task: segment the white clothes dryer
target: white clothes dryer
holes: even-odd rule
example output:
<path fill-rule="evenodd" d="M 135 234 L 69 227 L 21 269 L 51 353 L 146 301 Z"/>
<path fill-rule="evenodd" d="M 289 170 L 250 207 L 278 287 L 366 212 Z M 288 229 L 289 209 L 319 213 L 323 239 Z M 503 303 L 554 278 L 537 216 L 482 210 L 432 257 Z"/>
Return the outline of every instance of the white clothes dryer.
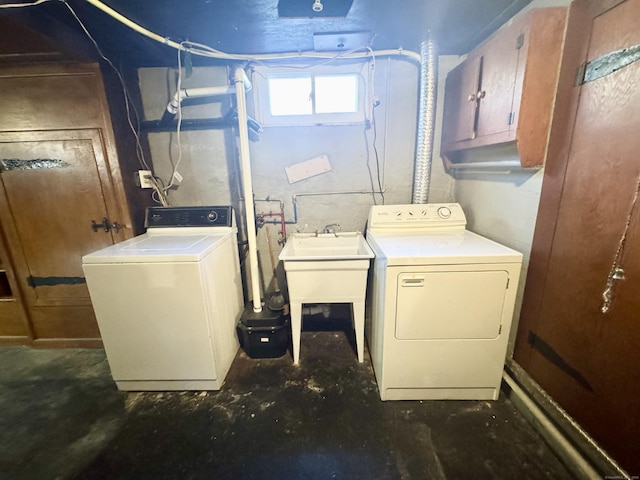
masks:
<path fill-rule="evenodd" d="M 237 242 L 237 232 L 231 207 L 154 207 L 147 210 L 146 233 L 83 257 L 83 268 L 112 376 L 120 390 L 216 390 L 220 388 L 239 347 L 235 326 L 243 310 L 243 301 Z"/>
<path fill-rule="evenodd" d="M 522 254 L 466 229 L 466 218 L 459 204 L 374 205 L 370 210 L 366 238 L 375 254 L 371 286 L 371 311 L 366 320 L 366 335 L 381 399 L 389 400 L 468 399 L 498 399 L 522 261 Z"/>

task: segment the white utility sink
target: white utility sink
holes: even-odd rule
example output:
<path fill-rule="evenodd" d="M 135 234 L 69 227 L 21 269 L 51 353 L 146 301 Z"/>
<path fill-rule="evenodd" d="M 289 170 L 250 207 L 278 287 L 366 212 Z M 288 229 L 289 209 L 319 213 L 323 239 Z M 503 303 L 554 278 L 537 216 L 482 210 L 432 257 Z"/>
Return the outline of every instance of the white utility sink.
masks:
<path fill-rule="evenodd" d="M 364 336 L 364 309 L 368 268 L 371 260 L 375 255 L 360 232 L 342 232 L 326 234 L 293 234 L 288 240 L 279 257 L 284 263 L 287 279 L 290 306 L 294 364 L 299 364 L 300 335 L 302 323 L 301 318 L 302 305 L 312 303 L 353 303 L 352 317 L 356 336 L 356 344 L 359 362 L 363 362 Z"/>
<path fill-rule="evenodd" d="M 343 233 L 313 234 L 296 233 L 289 238 L 279 257 L 282 261 L 325 260 L 335 260 L 368 259 L 374 256 L 373 252 L 360 232 L 347 232 Z"/>

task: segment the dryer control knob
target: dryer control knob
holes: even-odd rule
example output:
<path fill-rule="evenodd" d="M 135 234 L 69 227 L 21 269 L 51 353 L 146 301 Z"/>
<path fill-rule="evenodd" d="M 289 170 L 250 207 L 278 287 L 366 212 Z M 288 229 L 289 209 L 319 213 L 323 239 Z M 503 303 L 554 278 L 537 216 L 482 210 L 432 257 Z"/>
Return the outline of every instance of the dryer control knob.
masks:
<path fill-rule="evenodd" d="M 440 207 L 437 212 L 438 212 L 439 217 L 443 219 L 449 219 L 452 213 L 451 210 L 447 207 Z"/>
<path fill-rule="evenodd" d="M 212 223 L 216 221 L 218 217 L 218 213 L 215 211 L 210 211 L 207 216 L 207 220 Z"/>

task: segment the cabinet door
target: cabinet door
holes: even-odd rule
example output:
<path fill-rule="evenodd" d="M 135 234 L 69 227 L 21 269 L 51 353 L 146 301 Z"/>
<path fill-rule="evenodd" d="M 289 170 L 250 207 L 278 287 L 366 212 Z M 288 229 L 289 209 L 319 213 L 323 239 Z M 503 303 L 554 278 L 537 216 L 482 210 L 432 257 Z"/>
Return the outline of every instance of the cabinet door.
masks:
<path fill-rule="evenodd" d="M 122 213 L 114 191 L 105 155 L 105 148 L 99 129 L 0 133 L 0 219 L 8 234 L 9 245 L 15 257 L 17 278 L 27 303 L 36 338 L 100 338 L 81 267 L 81 256 L 124 239 L 124 230 L 92 229 L 92 222 L 101 223 L 103 218 L 109 219 L 109 223 L 123 223 Z"/>
<path fill-rule="evenodd" d="M 488 42 L 482 50 L 478 98 L 477 136 L 482 137 L 507 132 L 514 128 L 514 95 L 520 48 L 523 40 L 520 36 L 522 31 L 517 25 L 500 32 Z"/>
<path fill-rule="evenodd" d="M 474 138 L 476 134 L 475 128 L 477 103 L 476 96 L 478 89 L 480 66 L 480 57 L 473 57 L 464 61 L 448 74 L 445 87 L 445 106 L 443 116 L 443 144 L 451 143 Z"/>

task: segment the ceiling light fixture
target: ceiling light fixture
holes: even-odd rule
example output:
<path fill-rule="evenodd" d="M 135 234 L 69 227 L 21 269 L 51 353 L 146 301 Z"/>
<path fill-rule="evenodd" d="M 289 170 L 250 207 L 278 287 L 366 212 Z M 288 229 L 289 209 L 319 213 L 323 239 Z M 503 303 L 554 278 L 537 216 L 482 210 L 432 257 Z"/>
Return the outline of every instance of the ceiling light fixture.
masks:
<path fill-rule="evenodd" d="M 322 11 L 324 7 L 320 0 L 314 0 L 314 2 L 312 6 L 313 11 L 318 13 Z"/>

